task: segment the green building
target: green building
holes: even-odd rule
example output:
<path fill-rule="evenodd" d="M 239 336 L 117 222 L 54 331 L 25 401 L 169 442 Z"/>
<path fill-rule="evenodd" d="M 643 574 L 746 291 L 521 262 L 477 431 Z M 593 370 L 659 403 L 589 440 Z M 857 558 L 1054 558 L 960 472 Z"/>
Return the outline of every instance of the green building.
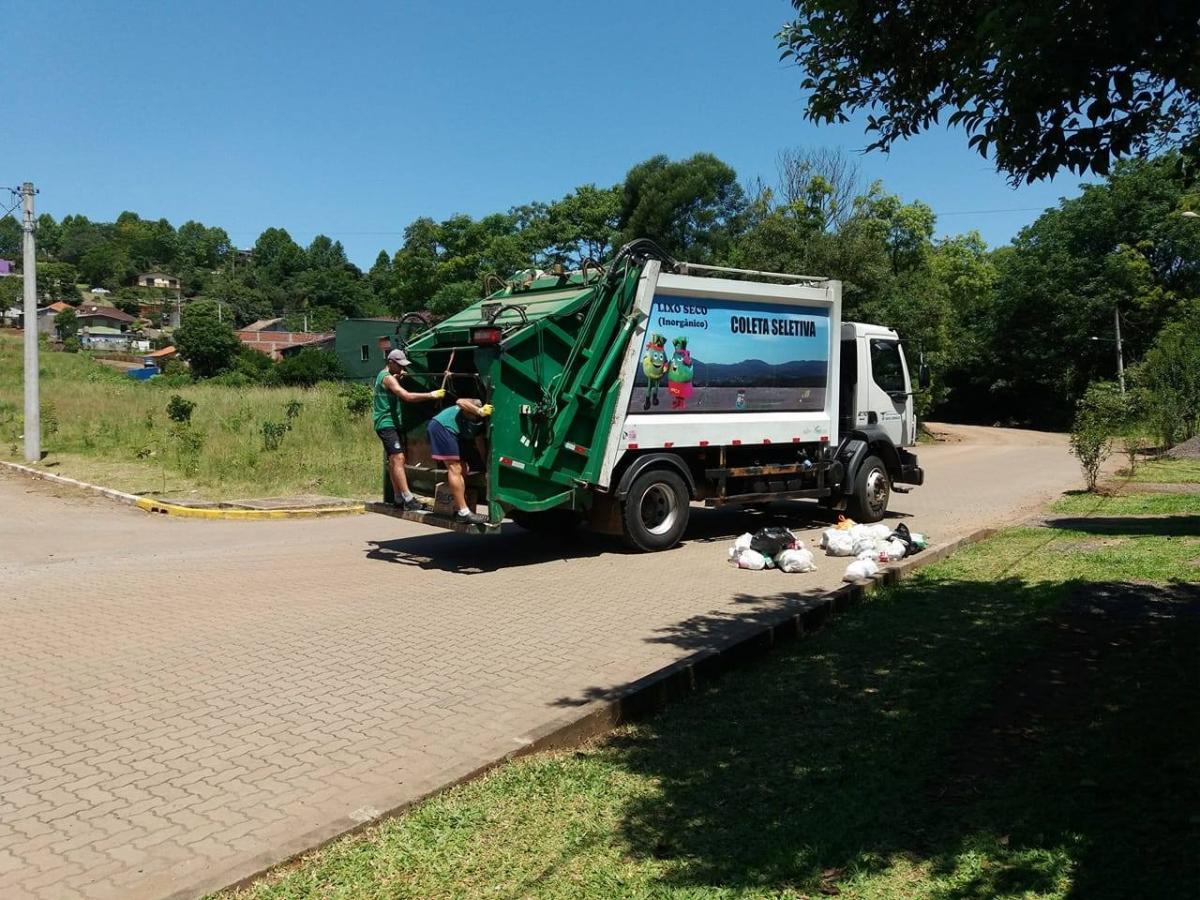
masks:
<path fill-rule="evenodd" d="M 387 353 L 391 349 L 398 325 L 398 319 L 380 317 L 376 318 L 356 318 L 342 319 L 336 323 L 335 352 L 348 375 L 349 380 L 367 383 L 372 381 L 384 365 Z"/>

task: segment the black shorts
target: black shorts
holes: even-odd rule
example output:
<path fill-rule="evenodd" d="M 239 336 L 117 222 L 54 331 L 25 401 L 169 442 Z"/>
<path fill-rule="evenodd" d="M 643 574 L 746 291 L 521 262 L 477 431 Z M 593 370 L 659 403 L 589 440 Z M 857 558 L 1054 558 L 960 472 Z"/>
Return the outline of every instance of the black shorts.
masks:
<path fill-rule="evenodd" d="M 376 431 L 383 445 L 386 458 L 393 455 L 406 453 L 407 449 L 405 436 L 398 432 L 397 428 L 387 427 Z"/>

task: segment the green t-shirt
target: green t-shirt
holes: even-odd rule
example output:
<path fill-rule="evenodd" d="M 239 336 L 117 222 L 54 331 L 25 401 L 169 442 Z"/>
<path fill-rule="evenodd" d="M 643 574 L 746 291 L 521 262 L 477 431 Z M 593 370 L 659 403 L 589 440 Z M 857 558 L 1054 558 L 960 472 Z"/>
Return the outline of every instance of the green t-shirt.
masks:
<path fill-rule="evenodd" d="M 455 404 L 444 409 L 435 415 L 434 419 L 452 433 L 460 437 L 471 438 L 477 435 L 482 429 L 482 422 L 467 414 Z"/>
<path fill-rule="evenodd" d="M 461 434 L 460 414 L 462 412 L 456 404 L 444 409 L 435 415 L 434 419 L 455 435 Z"/>
<path fill-rule="evenodd" d="M 373 424 L 376 431 L 386 428 L 400 429 L 399 412 L 399 398 L 383 385 L 383 381 L 390 374 L 386 368 L 379 372 L 375 381 L 373 395 Z"/>

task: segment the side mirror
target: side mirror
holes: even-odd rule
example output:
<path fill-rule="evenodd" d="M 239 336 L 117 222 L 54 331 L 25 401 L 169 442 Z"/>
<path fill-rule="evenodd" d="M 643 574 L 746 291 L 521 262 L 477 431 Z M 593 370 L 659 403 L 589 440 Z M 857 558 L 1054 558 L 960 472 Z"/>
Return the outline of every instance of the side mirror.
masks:
<path fill-rule="evenodd" d="M 928 365 L 923 362 L 919 365 L 918 378 L 918 382 L 920 389 L 925 390 L 929 389 L 931 382 L 931 373 Z"/>

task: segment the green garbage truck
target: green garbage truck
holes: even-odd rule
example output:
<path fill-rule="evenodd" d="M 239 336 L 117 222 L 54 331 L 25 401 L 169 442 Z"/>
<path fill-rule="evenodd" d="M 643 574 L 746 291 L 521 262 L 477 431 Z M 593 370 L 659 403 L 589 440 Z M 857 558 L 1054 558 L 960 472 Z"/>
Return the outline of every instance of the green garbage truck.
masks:
<path fill-rule="evenodd" d="M 916 433 L 909 365 L 897 333 L 883 326 L 841 322 L 841 284 L 826 278 L 731 269 L 676 261 L 647 239 L 622 247 L 604 267 L 589 261 L 577 272 L 520 272 L 487 297 L 418 334 L 399 337 L 413 364 L 409 377 L 417 391 L 446 387 L 448 404 L 458 397 L 477 398 L 495 408 L 476 446 L 481 466 L 467 477 L 469 500 L 486 506 L 486 526 L 463 525 L 437 503 L 430 512 L 406 512 L 392 506 L 387 477 L 381 512 L 458 530 L 494 531 L 505 518 L 531 530 L 562 530 L 582 521 L 643 551 L 664 550 L 680 541 L 694 505 L 760 505 L 783 499 L 809 498 L 869 523 L 884 516 L 892 491 L 907 491 L 925 478 L 912 450 Z M 431 456 L 425 427 L 440 405 L 404 404 L 401 423 L 408 435 L 407 475 L 417 493 L 436 495 L 441 477 Z"/>

